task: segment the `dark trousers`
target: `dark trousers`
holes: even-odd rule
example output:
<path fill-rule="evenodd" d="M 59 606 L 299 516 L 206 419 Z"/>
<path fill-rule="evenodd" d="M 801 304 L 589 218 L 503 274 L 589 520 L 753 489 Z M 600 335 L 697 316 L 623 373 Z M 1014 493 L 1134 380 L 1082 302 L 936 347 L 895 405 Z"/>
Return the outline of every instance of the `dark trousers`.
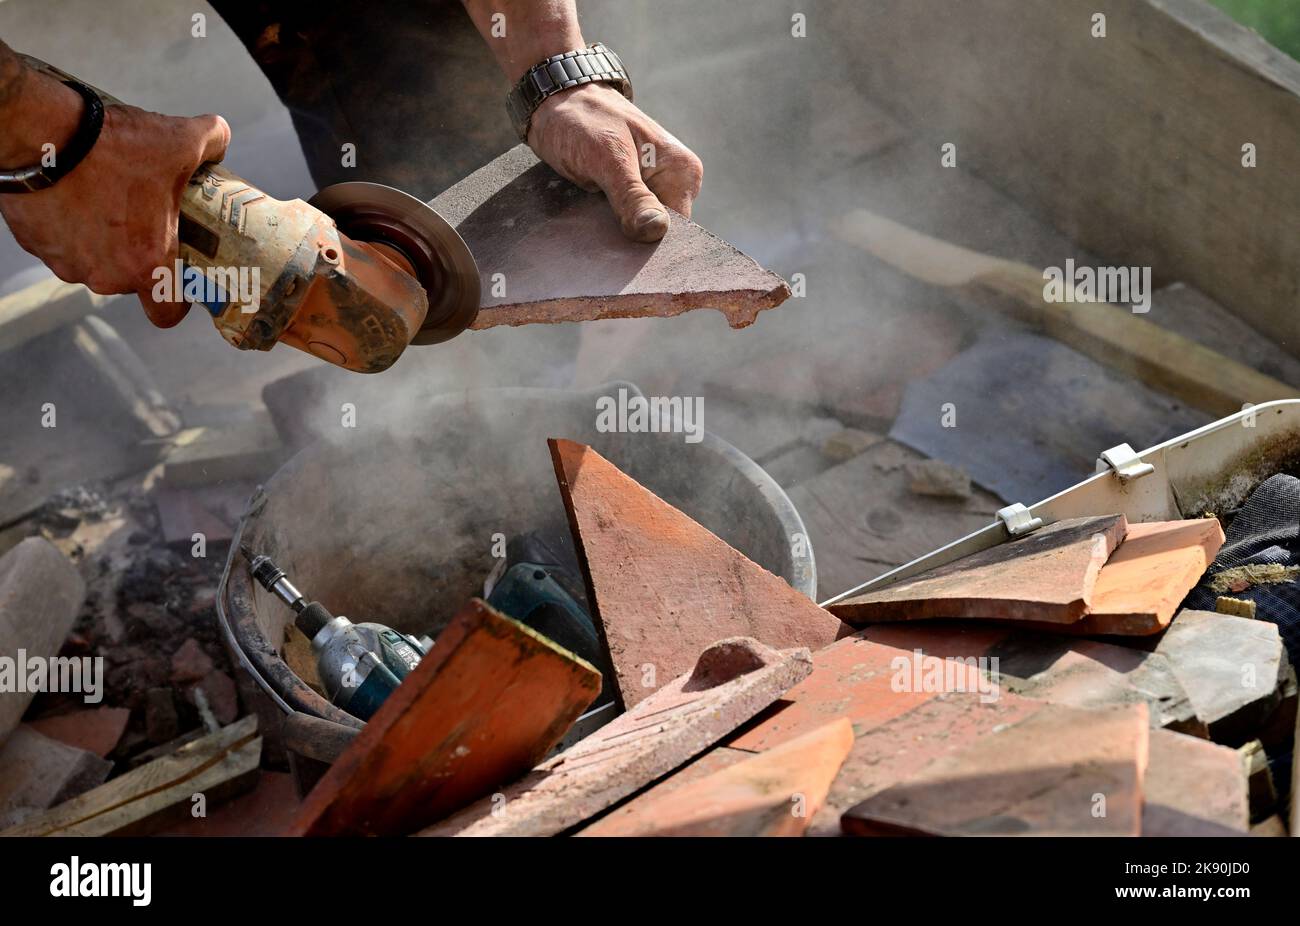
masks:
<path fill-rule="evenodd" d="M 289 110 L 316 185 L 355 180 L 385 183 L 426 201 L 516 143 L 503 103 L 509 85 L 460 3 L 453 0 L 251 0 L 211 0 L 214 7 L 238 35 Z M 346 144 L 355 145 L 355 167 L 344 166 Z"/>

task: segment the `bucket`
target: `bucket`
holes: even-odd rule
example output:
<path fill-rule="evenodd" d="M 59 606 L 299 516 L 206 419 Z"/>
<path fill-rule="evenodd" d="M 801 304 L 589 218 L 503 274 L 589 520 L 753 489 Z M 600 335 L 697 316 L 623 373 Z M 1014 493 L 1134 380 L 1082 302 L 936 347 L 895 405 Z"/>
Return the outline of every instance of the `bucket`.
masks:
<path fill-rule="evenodd" d="M 272 557 L 304 595 L 355 621 L 372 620 L 416 636 L 437 634 L 471 596 L 481 596 L 500 540 L 548 525 L 569 530 L 546 439 L 565 438 L 588 444 L 637 481 L 807 596 L 815 596 L 816 574 L 812 555 L 800 517 L 784 491 L 755 462 L 721 439 L 704 431 L 699 442 L 687 442 L 683 433 L 603 433 L 597 430 L 597 397 L 642 394 L 630 383 L 614 383 L 584 392 L 531 389 L 484 389 L 440 396 L 426 405 L 419 418 L 361 430 L 341 429 L 337 438 L 321 439 L 297 453 L 255 493 L 237 530 L 218 593 L 217 610 L 232 654 L 284 713 L 298 712 L 358 729 L 363 723 L 325 700 L 304 678 L 311 663 L 288 608 L 252 581 L 239 545 Z"/>

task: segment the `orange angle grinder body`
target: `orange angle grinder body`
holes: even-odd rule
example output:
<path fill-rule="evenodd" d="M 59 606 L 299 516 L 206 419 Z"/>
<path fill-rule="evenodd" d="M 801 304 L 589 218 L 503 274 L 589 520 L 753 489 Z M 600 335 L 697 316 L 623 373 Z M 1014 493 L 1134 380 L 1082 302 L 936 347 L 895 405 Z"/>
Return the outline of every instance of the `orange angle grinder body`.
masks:
<path fill-rule="evenodd" d="M 381 372 L 393 364 L 409 344 L 429 344 L 448 340 L 471 326 L 479 308 L 480 284 L 476 263 L 460 235 L 433 209 L 418 199 L 384 185 L 356 182 L 336 184 L 321 191 L 310 201 L 277 201 L 217 163 L 204 164 L 194 173 L 182 194 L 179 222 L 179 260 L 155 278 L 155 290 L 165 282 L 170 296 L 205 307 L 225 340 L 242 349 L 267 350 L 282 342 L 352 371 Z M 23 56 L 29 66 L 63 81 L 77 79 L 40 59 Z M 115 97 L 95 89 L 106 106 L 122 105 Z"/>
<path fill-rule="evenodd" d="M 479 273 L 471 253 L 454 229 L 426 203 L 387 186 L 357 182 L 337 184 L 321 191 L 309 202 L 276 200 L 216 163 L 208 163 L 193 175 L 181 199 L 179 263 L 185 299 L 206 308 L 223 338 L 240 349 L 268 350 L 281 342 L 352 371 L 371 373 L 388 369 L 409 345 L 446 341 L 468 328 L 477 314 L 480 297 Z"/>

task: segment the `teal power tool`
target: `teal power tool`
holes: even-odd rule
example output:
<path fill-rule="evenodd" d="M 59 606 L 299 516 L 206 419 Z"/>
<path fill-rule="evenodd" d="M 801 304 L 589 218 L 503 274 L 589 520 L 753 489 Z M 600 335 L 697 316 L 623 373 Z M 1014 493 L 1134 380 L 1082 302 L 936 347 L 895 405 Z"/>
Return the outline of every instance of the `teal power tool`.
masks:
<path fill-rule="evenodd" d="M 614 676 L 587 604 L 586 592 L 567 525 L 534 531 L 514 537 L 507 543 L 505 558 L 488 579 L 485 589 L 487 603 L 591 663 L 609 680 Z M 606 682 L 595 703 L 598 707 L 612 696 L 613 687 Z"/>
<path fill-rule="evenodd" d="M 310 640 L 322 686 L 331 702 L 359 719 L 368 720 L 434 645 L 428 639 L 418 640 L 381 624 L 371 622 L 355 624 L 346 617 L 333 615 L 319 602 L 306 600 L 270 558 L 264 555 L 254 555 L 246 548 L 241 548 L 250 565 L 251 574 L 257 582 L 295 611 L 295 624 Z"/>

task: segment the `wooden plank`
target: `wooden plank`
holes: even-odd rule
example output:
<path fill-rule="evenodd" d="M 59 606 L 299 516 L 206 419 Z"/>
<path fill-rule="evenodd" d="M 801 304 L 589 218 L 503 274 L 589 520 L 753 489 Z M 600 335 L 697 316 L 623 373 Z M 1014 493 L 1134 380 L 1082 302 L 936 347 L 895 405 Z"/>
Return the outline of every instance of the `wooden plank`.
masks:
<path fill-rule="evenodd" d="M 193 795 L 201 793 L 211 802 L 254 784 L 260 761 L 262 740 L 257 731 L 257 715 L 252 715 L 180 748 L 176 753 L 133 770 L 0 834 L 4 836 L 84 835 L 140 834 L 163 822 L 176 805 L 189 803 Z"/>
<path fill-rule="evenodd" d="M 877 621 L 948 618 L 975 618 L 1071 624 L 1085 615 L 1093 599 L 1093 589 L 1107 560 L 1123 538 L 1128 524 L 1123 514 L 1063 520 L 1043 527 L 1027 536 L 1004 543 L 876 591 L 861 594 L 830 605 L 831 612 L 853 624 Z"/>
<path fill-rule="evenodd" d="M 588 586 L 588 598 L 610 654 L 621 700 L 630 709 L 693 665 L 699 653 L 718 638 L 748 636 L 776 649 L 804 645 L 815 650 L 827 645 L 848 630 L 842 622 L 672 506 L 651 493 L 589 447 L 566 440 L 549 440 L 557 477 Z"/>
<path fill-rule="evenodd" d="M 111 297 L 98 296 L 81 284 L 70 284 L 52 277 L 0 298 L 0 354 L 19 346 L 36 337 L 78 320 L 100 309 Z"/>
<path fill-rule="evenodd" d="M 1031 266 L 973 251 L 921 233 L 860 208 L 845 215 L 835 226 L 835 235 L 923 281 L 963 291 L 1060 340 L 1097 361 L 1131 376 L 1219 417 L 1240 411 L 1244 405 L 1297 397 L 1297 390 L 1170 330 L 1166 330 L 1123 307 L 1102 303 L 1073 301 L 1073 284 L 1067 280 L 1067 297 L 1062 301 L 1046 301 L 1044 272 Z M 1226 259 L 1218 254 L 1216 263 Z"/>
<path fill-rule="evenodd" d="M 1153 266 L 1156 279 L 1188 281 L 1297 354 L 1300 350 L 1292 315 L 1300 295 L 1300 237 L 1293 232 L 1300 209 L 1300 65 L 1201 0 L 1117 0 L 1106 5 L 1107 36 L 1094 38 L 1091 19 L 1100 9 L 1088 0 L 1025 3 L 1020 0 L 969 0 L 956 12 L 950 0 L 884 0 L 870 4 L 835 4 L 827 28 L 840 39 L 853 59 L 872 63 L 850 72 L 866 95 L 892 110 L 933 152 L 935 183 L 944 172 L 937 152 L 941 143 L 955 143 L 960 163 L 1042 214 L 1077 242 L 1117 264 Z M 1257 147 L 1258 167 L 1244 168 L 1242 145 Z"/>
<path fill-rule="evenodd" d="M 1183 283 L 1175 283 L 1156 290 L 1148 319 L 1166 329 L 1173 329 L 1200 344 L 1212 347 L 1224 355 L 1292 387 L 1300 388 L 1300 359 L 1285 348 L 1277 337 L 1263 334 L 1196 288 Z"/>
<path fill-rule="evenodd" d="M 753 640 L 739 638 L 720 641 L 702 653 L 694 669 L 664 686 L 638 705 L 509 787 L 464 809 L 443 822 L 419 833 L 432 836 L 555 835 L 587 820 L 693 758 L 763 710 L 810 673 L 813 663 L 807 648 L 777 652 Z"/>
<path fill-rule="evenodd" d="M 218 426 L 202 426 L 187 428 L 173 435 L 167 442 L 168 447 L 164 460 L 163 483 L 170 488 L 191 487 L 244 479 L 263 479 L 272 474 L 282 455 L 281 442 L 268 414 L 260 409 L 237 423 Z"/>
<path fill-rule="evenodd" d="M 843 716 L 790 741 L 676 789 L 661 791 L 657 786 L 581 832 L 579 836 L 801 836 L 820 807 L 855 739 L 851 722 Z"/>
<path fill-rule="evenodd" d="M 296 835 L 401 835 L 421 828 L 532 768 L 557 742 L 600 692 L 600 673 L 587 663 L 477 599 L 472 599 L 439 635 L 433 649 L 380 708 L 307 797 L 289 833 Z"/>
<path fill-rule="evenodd" d="M 1091 711 L 1049 705 L 1016 724 L 986 732 L 965 749 L 935 761 L 915 775 L 851 808 L 843 817 L 844 832 L 856 835 L 1139 835 L 1143 779 L 1148 763 L 1148 721 L 1146 704 Z"/>

